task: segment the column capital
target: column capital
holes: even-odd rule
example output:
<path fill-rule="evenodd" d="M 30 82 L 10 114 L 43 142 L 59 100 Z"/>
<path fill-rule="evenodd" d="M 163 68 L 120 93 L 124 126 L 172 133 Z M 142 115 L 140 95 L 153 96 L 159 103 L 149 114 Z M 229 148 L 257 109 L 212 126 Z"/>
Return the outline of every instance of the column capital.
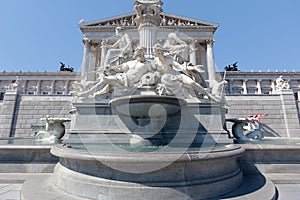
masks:
<path fill-rule="evenodd" d="M 101 44 L 101 48 L 107 47 L 108 40 L 106 39 L 102 39 L 100 43 Z"/>
<path fill-rule="evenodd" d="M 207 45 L 207 46 L 212 47 L 214 42 L 216 41 L 213 39 L 207 39 L 209 40 L 205 40 Z"/>
<path fill-rule="evenodd" d="M 91 44 L 91 40 L 85 38 L 81 41 L 83 41 L 85 47 L 88 48 L 89 48 Z"/>
<path fill-rule="evenodd" d="M 96 53 L 97 47 L 97 45 L 96 44 L 92 44 L 91 46 L 90 44 L 90 52 L 92 53 Z"/>
<path fill-rule="evenodd" d="M 192 52 L 195 52 L 197 49 L 198 51 L 199 41 L 197 40 L 191 40 L 190 43 L 190 47 Z"/>

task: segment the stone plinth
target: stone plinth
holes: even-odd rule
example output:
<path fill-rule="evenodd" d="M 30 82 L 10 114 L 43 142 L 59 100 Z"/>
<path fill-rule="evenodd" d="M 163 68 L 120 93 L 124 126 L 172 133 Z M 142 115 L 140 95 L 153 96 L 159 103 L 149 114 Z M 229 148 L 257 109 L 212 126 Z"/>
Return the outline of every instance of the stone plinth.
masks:
<path fill-rule="evenodd" d="M 131 139 L 139 137 L 150 140 L 151 145 L 163 145 L 172 144 L 177 145 L 184 144 L 185 146 L 202 144 L 204 140 L 211 143 L 215 143 L 212 135 L 219 135 L 228 133 L 224 130 L 225 122 L 225 108 L 221 105 L 217 103 L 203 103 L 196 100 L 187 100 L 177 99 L 173 97 L 166 97 L 141 95 L 141 96 L 126 97 L 119 100 L 107 101 L 109 100 L 77 102 L 72 104 L 74 108 L 72 112 L 71 129 L 67 138 L 66 142 L 72 142 L 79 139 L 83 142 L 92 143 L 96 141 L 102 143 L 130 143 Z M 125 104 L 120 105 L 121 101 Z"/>

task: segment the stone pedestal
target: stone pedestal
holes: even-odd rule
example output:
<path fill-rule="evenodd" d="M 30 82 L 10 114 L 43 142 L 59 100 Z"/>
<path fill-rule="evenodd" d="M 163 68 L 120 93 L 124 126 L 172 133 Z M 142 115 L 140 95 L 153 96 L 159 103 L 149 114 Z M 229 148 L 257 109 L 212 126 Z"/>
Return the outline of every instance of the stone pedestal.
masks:
<path fill-rule="evenodd" d="M 209 143 L 213 143 L 217 142 L 213 138 L 227 133 L 225 130 L 225 109 L 221 104 L 215 103 L 202 103 L 197 100 L 184 100 L 171 97 L 163 97 L 148 95 L 135 96 L 116 99 L 112 101 L 105 100 L 99 101 L 89 101 L 73 103 L 74 109 L 72 112 L 71 129 L 67 138 L 66 142 L 71 142 L 79 139 L 88 143 L 97 141 L 101 143 L 123 143 L 128 144 L 131 140 L 136 142 L 139 137 L 142 142 L 145 139 L 149 140 L 151 145 L 182 145 L 186 146 L 195 145 L 200 145 L 204 142 Z"/>

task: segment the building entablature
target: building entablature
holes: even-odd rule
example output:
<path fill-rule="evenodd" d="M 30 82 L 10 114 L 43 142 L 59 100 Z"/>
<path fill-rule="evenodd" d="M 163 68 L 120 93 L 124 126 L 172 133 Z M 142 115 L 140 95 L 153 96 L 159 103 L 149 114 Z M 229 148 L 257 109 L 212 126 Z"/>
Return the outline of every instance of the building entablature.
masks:
<path fill-rule="evenodd" d="M 218 24 L 204 21 L 190 18 L 177 15 L 171 14 L 165 12 L 161 12 L 160 15 L 161 20 L 160 27 L 166 28 L 169 27 L 176 27 L 184 29 L 197 29 L 198 32 L 200 28 L 205 30 L 210 29 L 214 32 L 218 29 Z M 134 20 L 136 16 L 136 14 L 132 12 L 132 13 L 125 14 L 113 17 L 95 21 L 88 22 L 80 21 L 79 26 L 79 27 L 82 31 L 96 29 L 96 30 L 105 28 L 114 30 L 116 26 L 123 26 L 121 27 L 136 29 L 137 25 Z"/>
<path fill-rule="evenodd" d="M 166 38 L 168 34 L 175 30 L 185 37 L 180 38 L 185 41 L 192 40 L 196 40 L 199 42 L 205 43 L 205 41 L 213 39 L 213 33 L 217 30 L 218 26 L 217 24 L 189 18 L 163 12 L 159 14 L 161 21 L 158 27 L 159 29 L 157 38 Z M 139 35 L 137 29 L 137 24 L 135 23 L 136 13 L 130 13 L 100 20 L 89 22 L 80 21 L 79 26 L 84 35 L 83 39 L 91 42 L 89 43 L 100 43 L 104 40 L 109 39 L 113 41 L 117 40 L 117 37 L 113 37 L 115 32 L 115 28 L 119 26 L 123 27 L 126 32 L 130 35 L 133 40 L 139 40 Z"/>

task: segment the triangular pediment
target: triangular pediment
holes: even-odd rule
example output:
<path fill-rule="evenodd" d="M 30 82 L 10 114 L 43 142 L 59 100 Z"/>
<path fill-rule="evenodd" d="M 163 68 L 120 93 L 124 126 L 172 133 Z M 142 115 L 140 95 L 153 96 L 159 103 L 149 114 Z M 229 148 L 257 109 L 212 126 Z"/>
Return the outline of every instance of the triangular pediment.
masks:
<path fill-rule="evenodd" d="M 160 14 L 161 18 L 161 22 L 160 26 L 167 27 L 203 27 L 216 29 L 218 28 L 218 24 L 204 21 L 190 18 L 163 12 L 161 13 Z M 123 26 L 128 26 L 128 27 L 132 26 L 136 26 L 136 24 L 134 20 L 136 15 L 132 11 L 132 13 L 125 14 L 100 20 L 89 22 L 85 22 L 81 21 L 79 25 L 80 28 L 96 28 L 102 27 Z"/>

